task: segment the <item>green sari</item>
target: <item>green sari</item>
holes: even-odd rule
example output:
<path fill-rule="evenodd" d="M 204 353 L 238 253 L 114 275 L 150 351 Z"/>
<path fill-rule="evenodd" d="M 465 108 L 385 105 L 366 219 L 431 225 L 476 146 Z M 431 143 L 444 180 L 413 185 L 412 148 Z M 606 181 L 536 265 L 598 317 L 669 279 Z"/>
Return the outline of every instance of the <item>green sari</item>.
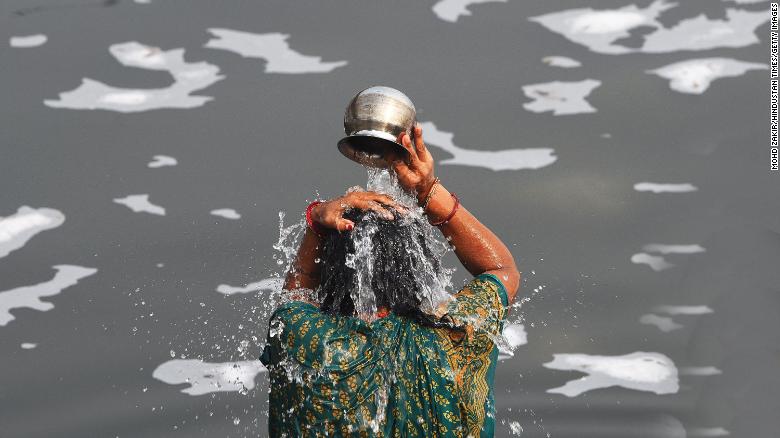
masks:
<path fill-rule="evenodd" d="M 480 274 L 462 289 L 448 305 L 446 314 L 465 331 L 427 327 L 395 314 L 368 323 L 358 318 L 325 314 L 312 304 L 294 301 L 281 305 L 271 317 L 266 347 L 260 359 L 268 367 L 270 380 L 269 413 L 269 433 L 271 437 L 328 436 L 391 437 L 493 437 L 495 422 L 493 383 L 498 351 L 493 341 L 501 332 L 508 305 L 507 293 L 500 281 L 492 274 Z"/>

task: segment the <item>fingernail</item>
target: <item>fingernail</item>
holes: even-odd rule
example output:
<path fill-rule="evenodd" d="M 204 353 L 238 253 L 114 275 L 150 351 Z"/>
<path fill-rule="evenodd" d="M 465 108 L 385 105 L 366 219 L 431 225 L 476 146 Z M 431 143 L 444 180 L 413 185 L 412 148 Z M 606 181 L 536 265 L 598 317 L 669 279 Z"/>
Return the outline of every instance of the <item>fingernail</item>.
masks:
<path fill-rule="evenodd" d="M 352 224 L 347 224 L 346 229 L 351 231 L 354 227 L 354 225 Z"/>

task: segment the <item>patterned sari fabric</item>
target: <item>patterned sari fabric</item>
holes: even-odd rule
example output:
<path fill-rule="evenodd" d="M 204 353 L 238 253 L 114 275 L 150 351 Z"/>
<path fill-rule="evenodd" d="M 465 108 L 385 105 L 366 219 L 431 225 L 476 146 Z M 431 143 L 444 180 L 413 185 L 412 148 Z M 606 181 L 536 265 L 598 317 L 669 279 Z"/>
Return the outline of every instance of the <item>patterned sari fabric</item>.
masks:
<path fill-rule="evenodd" d="M 492 437 L 494 428 L 493 378 L 498 354 L 494 341 L 500 334 L 508 305 L 506 292 L 500 281 L 492 274 L 481 274 L 464 287 L 448 305 L 447 314 L 463 331 L 430 328 L 393 314 L 370 323 L 357 318 L 324 314 L 313 304 L 295 301 L 281 305 L 271 317 L 266 347 L 260 359 L 269 369 L 270 382 L 269 413 L 269 432 L 272 437 L 312 437 L 329 436 L 384 437 Z"/>

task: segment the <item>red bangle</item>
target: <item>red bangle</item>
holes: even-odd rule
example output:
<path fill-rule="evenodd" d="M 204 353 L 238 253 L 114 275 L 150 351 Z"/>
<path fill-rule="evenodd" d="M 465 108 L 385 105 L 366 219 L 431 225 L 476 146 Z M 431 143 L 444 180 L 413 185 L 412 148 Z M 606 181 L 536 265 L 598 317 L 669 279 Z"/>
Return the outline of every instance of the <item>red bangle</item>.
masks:
<path fill-rule="evenodd" d="M 449 222 L 454 216 L 458 209 L 460 204 L 459 199 L 456 195 L 455 193 L 451 193 L 451 195 L 455 200 L 455 204 L 452 210 L 446 218 L 441 221 L 433 223 L 430 224 L 433 226 L 440 226 L 445 224 Z"/>
<path fill-rule="evenodd" d="M 322 203 L 322 201 L 314 201 L 307 207 L 305 215 L 307 224 L 312 231 L 321 238 L 324 238 L 324 231 L 318 223 L 314 222 L 311 216 L 312 209 L 316 206 Z"/>

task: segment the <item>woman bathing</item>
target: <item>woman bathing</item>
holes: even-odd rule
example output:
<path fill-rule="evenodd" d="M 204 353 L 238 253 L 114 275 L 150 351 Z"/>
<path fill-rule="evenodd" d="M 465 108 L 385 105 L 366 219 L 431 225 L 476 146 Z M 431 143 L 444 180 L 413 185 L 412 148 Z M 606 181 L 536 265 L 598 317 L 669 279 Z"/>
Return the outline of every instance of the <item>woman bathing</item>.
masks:
<path fill-rule="evenodd" d="M 493 379 L 498 353 L 494 340 L 500 334 L 507 311 L 519 286 L 520 274 L 507 247 L 448 191 L 434 175 L 434 162 L 423 141 L 420 125 L 414 127 L 414 147 L 408 135 L 402 133 L 399 140 L 409 154 L 393 160 L 392 168 L 403 190 L 415 195 L 429 222 L 439 228 L 466 269 L 475 277 L 450 300 L 426 312 L 421 277 L 441 269 L 407 209 L 389 196 L 373 192 L 353 192 L 327 202 L 313 203 L 307 211 L 308 226 L 283 288 L 293 298 L 278 308 L 271 317 L 266 347 L 261 358 L 270 374 L 269 433 L 273 436 L 493 437 L 494 424 Z M 373 251 L 368 257 L 374 265 L 369 283 L 374 296 L 375 315 L 364 314 L 365 306 L 355 302 L 355 247 L 349 233 L 361 233 L 371 240 Z M 316 291 L 316 298 L 304 291 Z"/>

